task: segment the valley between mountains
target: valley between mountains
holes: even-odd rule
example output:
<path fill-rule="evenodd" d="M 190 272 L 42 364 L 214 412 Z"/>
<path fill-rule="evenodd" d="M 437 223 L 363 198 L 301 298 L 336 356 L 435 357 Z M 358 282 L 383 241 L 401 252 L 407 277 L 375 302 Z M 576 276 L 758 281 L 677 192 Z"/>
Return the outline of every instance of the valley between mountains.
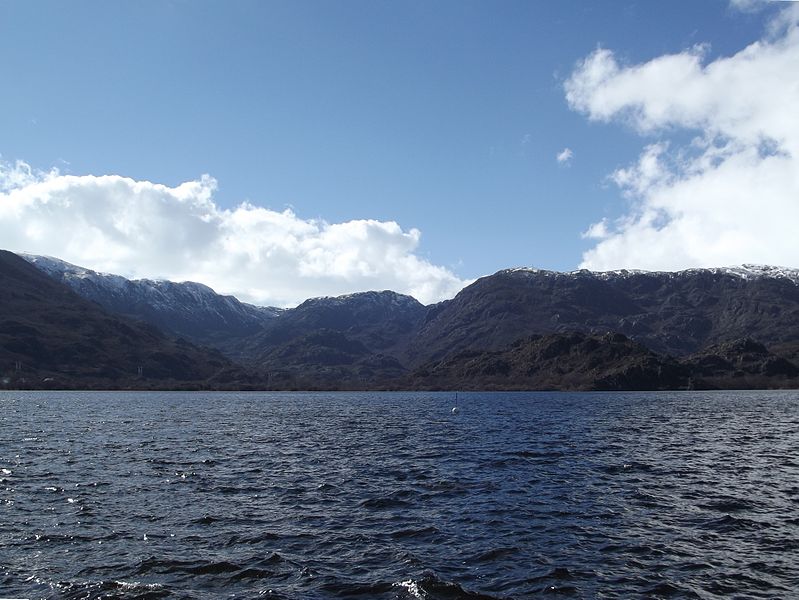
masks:
<path fill-rule="evenodd" d="M 507 269 L 478 280 L 451 299 L 428 307 L 408 296 L 389 291 L 372 291 L 331 298 L 312 298 L 291 309 L 253 306 L 197 283 L 126 279 L 85 269 L 57 259 L 0 251 L 0 388 L 133 389 L 334 389 L 517 390 L 625 390 L 779 388 L 799 388 L 799 271 L 767 266 L 749 266 L 669 272 L 556 272 L 533 269 Z"/>

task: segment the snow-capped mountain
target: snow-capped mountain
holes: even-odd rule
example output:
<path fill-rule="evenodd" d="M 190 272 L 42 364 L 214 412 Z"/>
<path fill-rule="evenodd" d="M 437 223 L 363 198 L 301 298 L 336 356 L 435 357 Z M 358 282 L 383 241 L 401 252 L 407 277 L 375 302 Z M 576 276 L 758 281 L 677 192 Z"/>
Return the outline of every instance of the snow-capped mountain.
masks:
<path fill-rule="evenodd" d="M 23 254 L 22 257 L 54 279 L 65 284 L 82 297 L 95 302 L 110 312 L 142 320 L 175 335 L 185 337 L 193 341 L 225 349 L 230 340 L 251 334 L 261 329 L 265 323 L 281 313 L 282 309 L 255 306 L 241 302 L 234 297 L 217 294 L 213 289 L 200 283 L 142 279 L 133 281 L 117 275 L 96 272 L 55 258 Z"/>
<path fill-rule="evenodd" d="M 131 281 L 115 275 L 102 274 L 55 259 L 27 255 L 27 260 L 80 294 L 114 313 L 132 316 L 194 342 L 219 348 L 230 358 L 269 373 L 273 383 L 281 376 L 286 387 L 307 387 L 385 381 L 413 372 L 436 373 L 436 363 L 467 353 L 501 352 L 527 336 L 556 335 L 541 352 L 566 356 L 571 333 L 586 334 L 583 351 L 608 333 L 618 333 L 651 350 L 676 357 L 686 357 L 714 346 L 750 338 L 787 356 L 799 355 L 799 269 L 746 265 L 735 267 L 664 272 L 624 270 L 604 272 L 576 271 L 567 273 L 528 268 L 506 269 L 473 282 L 451 300 L 425 307 L 411 297 L 389 291 L 360 293 L 309 299 L 293 309 L 278 310 L 247 305 L 200 284 L 144 280 Z"/>
<path fill-rule="evenodd" d="M 171 338 L 152 326 L 116 315 L 81 297 L 63 284 L 47 276 L 17 255 L 0 249 L 0 387 L 10 386 L 78 389 L 179 387 L 186 384 L 215 387 L 245 384 L 252 380 L 249 374 L 215 351 Z"/>
<path fill-rule="evenodd" d="M 588 276 L 608 280 L 628 278 L 638 276 L 647 276 L 663 278 L 683 278 L 692 274 L 728 275 L 748 280 L 765 278 L 780 279 L 785 279 L 799 284 L 799 269 L 794 268 L 766 265 L 744 264 L 738 266 L 707 268 L 695 268 L 676 271 L 652 271 L 633 269 L 625 269 L 606 271 L 592 271 L 584 269 L 566 272 L 562 272 L 528 267 L 521 267 L 505 269 L 499 273 L 526 273 L 539 276 Z"/>
<path fill-rule="evenodd" d="M 442 303 L 428 316 L 411 349 L 412 356 L 436 359 L 452 353 L 477 348 L 500 349 L 524 335 L 579 331 L 589 333 L 620 332 L 656 351 L 679 355 L 693 353 L 709 345 L 750 336 L 768 345 L 799 342 L 799 270 L 746 264 L 740 267 L 685 270 L 676 272 L 623 271 L 595 272 L 584 270 L 566 273 L 526 268 L 508 269 L 480 279 L 460 292 L 453 300 Z"/>

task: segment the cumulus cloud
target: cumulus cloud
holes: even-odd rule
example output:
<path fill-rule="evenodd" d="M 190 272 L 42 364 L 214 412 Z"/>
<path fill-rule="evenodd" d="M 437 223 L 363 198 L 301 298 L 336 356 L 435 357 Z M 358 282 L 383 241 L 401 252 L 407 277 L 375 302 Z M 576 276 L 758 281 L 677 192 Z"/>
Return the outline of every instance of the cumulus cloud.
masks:
<path fill-rule="evenodd" d="M 732 8 L 746 12 L 754 11 L 766 5 L 770 0 L 730 0 L 730 5 Z"/>
<path fill-rule="evenodd" d="M 624 123 L 649 140 L 636 162 L 609 175 L 630 200 L 629 211 L 615 222 L 603 221 L 588 228 L 585 236 L 598 241 L 583 257 L 581 267 L 593 269 L 640 268 L 668 270 L 700 266 L 716 266 L 752 262 L 799 266 L 799 250 L 795 225 L 799 220 L 799 24 L 799 6 L 794 2 L 773 21 L 762 39 L 732 55 L 707 61 L 707 47 L 699 45 L 676 54 L 660 56 L 642 64 L 624 65 L 611 50 L 598 49 L 579 63 L 564 86 L 569 106 L 595 121 Z M 693 141 L 679 144 L 687 132 Z"/>
<path fill-rule="evenodd" d="M 798 2 L 799 0 L 730 0 L 730 6 L 735 9 L 747 12 L 755 11 L 772 3 L 781 3 Z"/>
<path fill-rule="evenodd" d="M 573 157 L 573 152 L 569 147 L 565 148 L 556 155 L 556 159 L 558 163 L 564 165 L 568 165 L 571 161 Z"/>
<path fill-rule="evenodd" d="M 174 187 L 117 176 L 76 176 L 35 170 L 22 161 L 0 163 L 0 246 L 7 249 L 54 256 L 85 267 L 130 277 L 198 281 L 252 303 L 287 306 L 313 296 L 335 295 L 357 291 L 390 289 L 412 295 L 426 304 L 452 296 L 467 283 L 446 269 L 416 255 L 421 235 L 418 229 L 403 230 L 397 223 L 372 220 L 356 220 L 340 223 L 301 219 L 292 210 L 276 211 L 246 203 L 224 210 L 213 201 L 217 182 L 207 175 Z"/>

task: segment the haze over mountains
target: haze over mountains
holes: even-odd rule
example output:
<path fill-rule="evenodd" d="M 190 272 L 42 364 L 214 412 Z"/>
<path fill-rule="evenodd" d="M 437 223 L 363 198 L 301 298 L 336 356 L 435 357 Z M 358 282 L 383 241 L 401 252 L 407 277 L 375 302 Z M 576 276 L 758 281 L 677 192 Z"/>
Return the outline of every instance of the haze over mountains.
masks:
<path fill-rule="evenodd" d="M 122 323 L 160 335 L 159 343 L 183 344 L 193 352 L 228 361 L 211 370 L 174 374 L 174 380 L 192 381 L 197 385 L 291 389 L 387 388 L 464 389 L 677 389 L 691 387 L 791 387 L 799 385 L 799 270 L 752 266 L 672 272 L 556 272 L 532 269 L 508 269 L 478 280 L 450 300 L 426 307 L 411 297 L 389 291 L 357 293 L 335 298 L 313 298 L 292 309 L 260 308 L 217 293 L 202 284 L 129 279 L 95 272 L 56 259 L 25 255 L 26 263 L 5 251 L 2 266 L 17 278 L 3 289 L 32 286 L 41 294 L 29 300 L 50 316 L 50 325 L 77 339 L 84 335 L 73 317 L 56 317 L 57 311 L 41 309 L 45 297 L 59 297 L 59 311 L 72 302 L 88 315 L 102 314 L 108 323 Z M 0 340 L 3 361 L 12 365 L 19 361 L 38 369 L 43 353 L 24 354 L 15 337 L 13 324 L 34 320 L 38 311 L 25 307 L 26 295 L 5 293 L 2 299 L 4 336 Z M 95 327 L 94 341 L 120 338 L 112 326 L 105 334 Z M 119 378 L 136 387 L 147 378 Z M 45 339 L 51 330 L 30 324 Z M 51 378 L 58 368 L 52 361 L 46 365 Z M 133 348 L 138 342 L 134 339 L 118 345 Z M 226 372 L 226 384 L 221 382 L 219 372 Z M 78 374 L 71 383 L 80 386 Z"/>

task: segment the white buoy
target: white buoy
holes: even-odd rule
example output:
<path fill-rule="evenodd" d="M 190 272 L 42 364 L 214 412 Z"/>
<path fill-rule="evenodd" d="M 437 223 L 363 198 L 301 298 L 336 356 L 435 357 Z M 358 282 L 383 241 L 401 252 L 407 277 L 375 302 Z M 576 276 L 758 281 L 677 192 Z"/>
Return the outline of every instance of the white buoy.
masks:
<path fill-rule="evenodd" d="M 451 409 L 451 413 L 453 414 L 457 414 L 459 413 L 459 409 L 458 407 L 454 407 Z"/>

